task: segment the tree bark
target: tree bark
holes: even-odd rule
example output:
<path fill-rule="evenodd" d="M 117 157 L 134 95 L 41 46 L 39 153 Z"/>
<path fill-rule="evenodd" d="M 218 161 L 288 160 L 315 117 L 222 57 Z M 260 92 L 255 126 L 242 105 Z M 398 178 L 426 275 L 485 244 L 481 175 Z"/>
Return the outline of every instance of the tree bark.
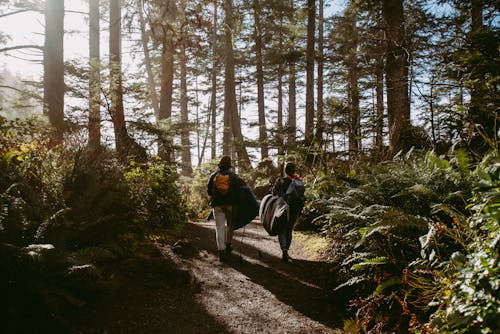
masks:
<path fill-rule="evenodd" d="M 64 35 L 64 0 L 48 0 L 46 4 L 45 17 L 45 33 L 44 56 L 44 113 L 48 118 L 51 125 L 55 130 L 52 137 L 53 144 L 57 144 L 62 143 L 64 128 L 64 94 L 65 90 L 64 75 L 64 49 L 63 45 Z"/>
<path fill-rule="evenodd" d="M 288 66 L 289 72 L 289 102 L 288 106 L 287 147 L 289 149 L 295 149 L 296 145 L 296 79 L 296 73 L 295 60 L 291 58 Z M 291 26 L 295 26 L 294 11 L 294 2 L 295 1 L 291 0 L 290 5 L 291 14 L 292 16 L 290 24 Z M 290 46 L 289 53 L 292 54 L 295 50 L 295 38 L 292 33 L 290 40 Z"/>
<path fill-rule="evenodd" d="M 382 11 L 386 26 L 386 64 L 385 68 L 386 76 L 387 104 L 389 135 L 389 146 L 391 154 L 394 154 L 404 146 L 403 139 L 408 132 L 410 127 L 410 111 L 408 91 L 408 56 L 406 47 L 405 24 L 403 5 L 403 0 L 383 0 Z"/>
<path fill-rule="evenodd" d="M 110 112 L 113 124 L 115 137 L 116 148 L 119 155 L 123 157 L 127 151 L 128 139 L 129 139 L 126 126 L 124 114 L 122 78 L 121 59 L 121 9 L 120 0 L 110 0 L 110 27 L 109 50 L 110 76 L 111 109 Z"/>
<path fill-rule="evenodd" d="M 148 36 L 146 32 L 146 27 L 143 10 L 143 0 L 138 0 L 138 9 L 141 33 L 141 39 L 143 48 L 144 56 L 144 60 L 146 68 L 149 89 L 149 93 L 151 100 L 151 104 L 157 121 L 159 118 L 159 103 L 157 94 L 156 89 L 156 85 L 151 63 L 151 59 L 148 44 Z"/>
<path fill-rule="evenodd" d="M 378 56 L 376 62 L 375 72 L 376 88 L 375 86 L 376 94 L 376 119 L 375 132 L 376 130 L 375 138 L 376 160 L 379 160 L 382 152 L 383 144 L 383 137 L 384 115 L 384 61 L 382 56 Z"/>
<path fill-rule="evenodd" d="M 318 45 L 317 64 L 318 64 L 317 73 L 318 77 L 317 82 L 317 113 L 316 136 L 316 142 L 321 146 L 323 141 L 324 123 L 323 90 L 323 82 L 324 60 L 324 35 L 324 0 L 319 0 L 318 25 Z"/>
<path fill-rule="evenodd" d="M 101 102 L 100 95 L 101 82 L 100 69 L 100 19 L 99 0 L 90 0 L 89 3 L 89 105 L 88 144 L 90 148 L 95 149 L 100 146 L 101 128 L 100 124 L 101 120 L 100 113 L 100 106 Z"/>
<path fill-rule="evenodd" d="M 315 0 L 307 0 L 307 12 L 308 12 L 307 29 L 306 64 L 306 94 L 305 127 L 305 145 L 308 146 L 312 144 L 314 133 L 314 77 L 315 43 L 315 8 L 316 10 Z"/>
<path fill-rule="evenodd" d="M 192 174 L 191 150 L 188 108 L 187 83 L 187 58 L 186 53 L 187 33 L 183 30 L 180 46 L 180 86 L 181 94 L 180 98 L 181 116 L 181 135 L 182 157 L 182 174 L 186 176 L 191 176 Z M 182 1 L 183 11 L 183 21 L 185 21 L 185 10 L 186 8 L 185 1 Z"/>
<path fill-rule="evenodd" d="M 234 28 L 233 9 L 233 4 L 232 0 L 225 0 L 225 85 L 224 114 L 225 121 L 224 138 L 224 154 L 229 153 L 230 152 L 229 147 L 230 141 L 229 137 L 226 133 L 226 120 L 229 121 L 227 128 L 231 130 L 234 138 L 234 144 L 238 157 L 239 166 L 244 170 L 249 170 L 251 166 L 249 157 L 246 148 L 241 130 L 241 124 L 237 109 L 235 83 L 235 63 L 233 47 L 233 32 Z"/>
<path fill-rule="evenodd" d="M 257 102 L 258 108 L 259 130 L 259 139 L 261 151 L 261 159 L 262 161 L 268 158 L 268 152 L 267 133 L 265 113 L 264 88 L 264 78 L 262 52 L 263 48 L 261 26 L 260 18 L 261 14 L 261 5 L 259 0 L 254 0 L 254 34 L 255 48 L 256 66 L 257 88 Z"/>
<path fill-rule="evenodd" d="M 214 3 L 213 8 L 214 12 L 212 32 L 212 69 L 211 73 L 212 87 L 210 104 L 211 120 L 211 158 L 212 160 L 216 159 L 217 135 L 216 133 L 217 127 L 216 121 L 217 117 L 217 98 L 216 100 L 217 92 L 217 69 L 218 65 L 217 46 L 217 32 L 218 10 L 218 0 L 214 0 L 213 3 Z"/>
<path fill-rule="evenodd" d="M 162 55 L 162 66 L 159 115 L 159 121 L 161 125 L 165 125 L 168 131 L 167 135 L 168 137 L 165 143 L 160 144 L 158 150 L 158 155 L 168 163 L 172 163 L 174 160 L 173 143 L 170 132 L 171 121 L 172 113 L 173 93 L 174 67 L 174 55 L 175 51 L 174 42 L 174 33 L 173 29 L 176 16 L 176 9 L 175 0 L 165 0 L 165 6 L 163 9 L 166 22 L 163 26 L 164 36 L 163 34 Z"/>
<path fill-rule="evenodd" d="M 348 102 L 350 114 L 349 125 L 349 138 L 348 142 L 349 148 L 349 157 L 351 161 L 356 161 L 359 154 L 361 138 L 360 111 L 360 97 L 358 84 L 359 78 L 359 69 L 357 57 L 358 34 L 356 20 L 356 14 L 352 12 L 346 13 L 346 18 L 350 24 L 351 30 L 348 52 L 347 50 L 346 62 L 348 73 Z"/>

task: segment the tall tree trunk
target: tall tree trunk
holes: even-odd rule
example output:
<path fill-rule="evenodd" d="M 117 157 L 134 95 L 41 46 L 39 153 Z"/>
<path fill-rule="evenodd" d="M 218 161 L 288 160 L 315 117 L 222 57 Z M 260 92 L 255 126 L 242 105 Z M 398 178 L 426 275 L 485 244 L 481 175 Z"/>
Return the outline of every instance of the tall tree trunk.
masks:
<path fill-rule="evenodd" d="M 296 116 L 296 69 L 295 64 L 292 60 L 289 65 L 289 95 L 288 118 L 288 148 L 293 150 L 296 146 L 296 134 L 297 128 L 296 121 L 297 123 Z"/>
<path fill-rule="evenodd" d="M 386 74 L 387 104 L 389 135 L 389 143 L 391 154 L 394 154 L 404 146 L 403 140 L 410 128 L 410 110 L 408 92 L 408 56 L 406 50 L 406 36 L 405 36 L 403 0 L 383 0 L 382 12 L 386 25 L 386 62 L 385 70 Z"/>
<path fill-rule="evenodd" d="M 101 102 L 100 95 L 101 82 L 100 69 L 100 19 L 99 0 L 90 0 L 89 3 L 89 106 L 88 143 L 89 147 L 95 149 L 100 146 L 101 128 L 100 124 L 101 120 L 100 113 L 100 106 Z"/>
<path fill-rule="evenodd" d="M 53 144 L 57 144 L 62 143 L 64 128 L 64 93 L 65 89 L 64 76 L 64 50 L 63 46 L 64 34 L 64 0 L 48 0 L 46 3 L 45 16 L 45 34 L 44 57 L 44 113 L 48 118 L 51 125 L 55 130 L 52 137 Z"/>
<path fill-rule="evenodd" d="M 125 122 L 123 100 L 122 74 L 121 63 L 121 9 L 120 0 L 110 0 L 110 33 L 109 44 L 110 82 L 111 108 L 110 112 L 113 124 L 115 137 L 116 148 L 119 155 L 123 157 L 127 151 L 128 139 L 129 139 Z"/>
<path fill-rule="evenodd" d="M 318 25 L 318 47 L 317 62 L 318 66 L 317 93 L 317 115 L 316 136 L 316 140 L 320 146 L 322 145 L 323 139 L 324 125 L 323 90 L 323 80 L 324 58 L 324 36 L 323 38 L 324 30 L 324 0 L 319 0 Z"/>
<path fill-rule="evenodd" d="M 473 70 L 471 81 L 470 97 L 469 116 L 471 120 L 471 127 L 474 127 L 476 123 L 481 126 L 486 135 L 490 138 L 494 138 L 497 136 L 495 132 L 498 128 L 496 120 L 498 111 L 486 105 L 487 96 L 490 94 L 487 89 L 487 81 L 484 73 L 480 70 Z M 484 28 L 483 16 L 484 0 L 471 0 L 471 29 L 469 35 L 469 40 L 472 41 L 472 47 L 476 53 L 477 51 L 477 43 L 476 41 Z M 479 149 L 479 151 L 484 151 L 483 144 L 475 139 L 472 143 L 474 150 Z M 471 131 L 469 132 L 473 133 L 476 131 Z"/>
<path fill-rule="evenodd" d="M 187 32 L 183 30 L 182 35 L 182 40 L 180 44 L 180 85 L 181 95 L 180 99 L 181 115 L 181 135 L 182 157 L 182 174 L 186 176 L 191 176 L 192 174 L 191 149 L 188 110 L 187 80 L 187 58 L 186 54 Z M 182 3 L 183 8 L 182 12 L 184 17 L 181 21 L 185 22 L 185 15 L 186 5 L 184 0 Z"/>
<path fill-rule="evenodd" d="M 146 32 L 146 28 L 144 16 L 143 0 L 138 0 L 138 9 L 141 33 L 141 37 L 144 55 L 144 59 L 147 73 L 148 84 L 149 88 L 149 93 L 151 100 L 153 111 L 157 121 L 159 118 L 159 104 L 158 97 L 156 91 L 156 85 L 151 63 L 151 59 L 148 44 L 148 36 Z"/>
<path fill-rule="evenodd" d="M 346 62 L 348 73 L 348 101 L 350 114 L 349 125 L 349 139 L 348 143 L 349 147 L 349 157 L 351 161 L 357 160 L 360 148 L 361 137 L 360 114 L 360 100 L 358 83 L 359 75 L 357 56 L 358 34 L 357 27 L 356 12 L 349 12 L 345 14 L 348 21 L 349 21 L 351 26 L 350 47 L 347 53 Z"/>
<path fill-rule="evenodd" d="M 216 95 L 217 97 L 217 72 L 218 62 L 217 51 L 217 47 L 218 5 L 218 0 L 213 0 L 213 6 L 214 15 L 213 19 L 212 36 L 212 69 L 211 74 L 212 84 L 210 105 L 211 119 L 211 159 L 216 159 L 216 143 L 217 138 L 216 134 L 217 126 L 216 122 L 217 116 Z"/>
<path fill-rule="evenodd" d="M 314 134 L 314 73 L 315 51 L 315 15 L 316 17 L 315 8 L 316 10 L 315 0 L 307 0 L 307 11 L 308 15 L 307 26 L 307 35 L 306 58 L 306 99 L 305 122 L 305 143 L 307 147 L 312 143 Z"/>
<path fill-rule="evenodd" d="M 233 33 L 234 29 L 233 8 L 233 0 L 225 0 L 225 88 L 224 111 L 225 124 L 224 135 L 224 154 L 229 153 L 229 137 L 226 133 L 226 118 L 230 123 L 228 127 L 231 131 L 233 135 L 235 148 L 238 155 L 239 166 L 244 170 L 249 170 L 251 166 L 249 157 L 246 148 L 241 130 L 241 125 L 236 102 L 235 77 L 235 63 L 233 47 Z"/>
<path fill-rule="evenodd" d="M 296 91 L 296 73 L 295 60 L 291 58 L 288 66 L 289 72 L 289 93 L 288 116 L 287 137 L 288 149 L 295 149 L 296 145 Z M 290 0 L 290 8 L 292 17 L 290 21 L 290 26 L 295 26 L 294 9 L 294 0 Z M 295 38 L 292 33 L 290 40 L 290 46 L 289 53 L 292 54 L 295 50 Z"/>
<path fill-rule="evenodd" d="M 261 14 L 261 5 L 259 0 L 254 0 L 254 34 L 255 48 L 256 66 L 257 88 L 257 98 L 259 126 L 259 139 L 261 150 L 261 159 L 262 161 L 268 158 L 268 152 L 267 133 L 265 113 L 264 92 L 264 76 L 263 67 L 262 50 L 263 48 L 261 26 L 260 20 Z"/>
<path fill-rule="evenodd" d="M 168 163 L 172 163 L 174 160 L 173 143 L 170 130 L 172 113 L 173 95 L 174 65 L 174 55 L 175 51 L 174 42 L 174 33 L 173 29 L 176 16 L 176 9 L 175 0 L 165 0 L 165 4 L 163 10 L 163 16 L 167 23 L 163 25 L 163 29 L 162 62 L 162 71 L 160 97 L 160 101 L 159 118 L 160 124 L 166 126 L 168 130 L 168 137 L 165 143 L 159 145 L 158 155 Z"/>
<path fill-rule="evenodd" d="M 382 56 L 378 56 L 376 62 L 375 68 L 376 92 L 376 107 L 375 142 L 376 160 L 378 161 L 381 157 L 382 150 L 383 146 L 383 137 L 384 115 L 384 61 Z"/>

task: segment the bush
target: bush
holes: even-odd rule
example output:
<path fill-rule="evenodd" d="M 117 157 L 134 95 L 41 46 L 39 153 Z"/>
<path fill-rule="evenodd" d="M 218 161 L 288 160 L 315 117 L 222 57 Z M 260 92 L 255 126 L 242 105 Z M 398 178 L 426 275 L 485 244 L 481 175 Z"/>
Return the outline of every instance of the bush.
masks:
<path fill-rule="evenodd" d="M 141 224 L 145 224 L 151 228 L 167 228 L 172 227 L 177 224 L 186 222 L 186 206 L 181 195 L 177 184 L 178 176 L 174 170 L 161 161 L 154 161 L 147 164 L 141 164 L 131 163 L 130 169 L 125 174 L 125 179 L 130 189 L 129 195 L 134 205 L 138 220 Z"/>

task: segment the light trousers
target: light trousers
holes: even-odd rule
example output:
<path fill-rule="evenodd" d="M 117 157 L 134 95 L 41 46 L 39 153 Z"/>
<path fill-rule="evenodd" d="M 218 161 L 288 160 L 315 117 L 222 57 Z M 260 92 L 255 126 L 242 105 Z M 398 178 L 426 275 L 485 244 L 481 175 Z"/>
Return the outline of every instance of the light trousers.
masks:
<path fill-rule="evenodd" d="M 219 251 L 226 249 L 226 245 L 231 243 L 233 235 L 233 227 L 232 223 L 233 211 L 233 207 L 230 205 L 223 205 L 214 207 L 214 216 L 216 224 L 216 235 L 217 247 Z"/>

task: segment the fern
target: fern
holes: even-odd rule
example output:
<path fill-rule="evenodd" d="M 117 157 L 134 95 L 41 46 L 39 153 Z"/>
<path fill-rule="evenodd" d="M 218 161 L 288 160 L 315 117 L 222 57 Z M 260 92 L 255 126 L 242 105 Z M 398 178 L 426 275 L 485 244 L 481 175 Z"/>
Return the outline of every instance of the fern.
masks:
<path fill-rule="evenodd" d="M 377 257 L 369 259 L 365 259 L 361 262 L 357 263 L 350 268 L 355 271 L 360 271 L 364 270 L 368 267 L 372 267 L 387 263 L 387 258 L 385 257 Z"/>

